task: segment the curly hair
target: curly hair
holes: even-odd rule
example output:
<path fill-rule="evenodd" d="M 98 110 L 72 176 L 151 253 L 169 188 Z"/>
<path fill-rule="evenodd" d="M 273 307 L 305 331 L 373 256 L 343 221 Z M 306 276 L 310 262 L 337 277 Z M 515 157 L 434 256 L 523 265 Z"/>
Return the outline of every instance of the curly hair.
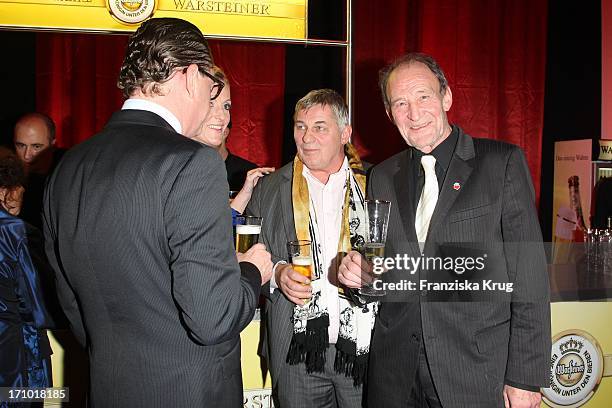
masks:
<path fill-rule="evenodd" d="M 160 94 L 160 85 L 169 79 L 175 69 L 195 64 L 202 70 L 209 71 L 213 65 L 213 58 L 206 40 L 200 30 L 193 24 L 177 18 L 155 18 L 144 22 L 130 38 L 117 83 L 118 88 L 122 90 L 125 97 L 130 97 L 136 90 L 140 90 L 144 93 Z"/>
<path fill-rule="evenodd" d="M 0 188 L 10 190 L 24 185 L 25 179 L 25 171 L 21 162 L 13 152 L 5 148 L 0 148 Z"/>

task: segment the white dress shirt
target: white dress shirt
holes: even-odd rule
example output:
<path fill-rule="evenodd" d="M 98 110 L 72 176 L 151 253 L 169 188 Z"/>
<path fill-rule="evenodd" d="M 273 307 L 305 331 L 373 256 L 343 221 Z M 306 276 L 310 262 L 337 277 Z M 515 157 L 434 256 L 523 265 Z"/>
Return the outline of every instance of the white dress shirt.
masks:
<path fill-rule="evenodd" d="M 307 181 L 312 209 L 315 213 L 318 223 L 317 236 L 322 245 L 322 266 L 328 270 L 328 276 L 336 276 L 338 266 L 336 260 L 341 230 L 345 194 L 344 187 L 350 170 L 346 156 L 339 171 L 330 175 L 327 183 L 325 185 L 315 177 L 305 165 L 302 174 Z M 327 291 L 329 321 L 330 325 L 328 329 L 329 342 L 334 345 L 338 339 L 339 325 L 339 305 L 338 288 L 327 280 L 322 289 Z M 270 286 L 272 291 L 278 288 L 273 275 Z"/>
<path fill-rule="evenodd" d="M 350 170 L 346 156 L 339 171 L 330 175 L 328 182 L 324 184 L 314 177 L 308 168 L 304 166 L 303 174 L 307 181 L 311 203 L 317 218 L 318 226 L 317 237 L 320 238 L 323 258 L 322 263 L 328 272 L 328 278 L 323 290 L 327 290 L 328 310 L 330 325 L 328 329 L 329 340 L 330 344 L 335 344 L 338 338 L 339 326 L 339 302 L 338 287 L 329 283 L 329 276 L 337 276 L 337 267 L 336 259 L 338 252 L 338 246 L 341 233 L 346 181 Z"/>
<path fill-rule="evenodd" d="M 166 121 L 177 133 L 182 134 L 182 127 L 180 122 L 176 116 L 172 112 L 166 108 L 156 103 L 152 102 L 148 100 L 135 98 L 128 98 L 124 103 L 121 109 L 124 110 L 142 110 L 151 112 L 156 114 Z"/>

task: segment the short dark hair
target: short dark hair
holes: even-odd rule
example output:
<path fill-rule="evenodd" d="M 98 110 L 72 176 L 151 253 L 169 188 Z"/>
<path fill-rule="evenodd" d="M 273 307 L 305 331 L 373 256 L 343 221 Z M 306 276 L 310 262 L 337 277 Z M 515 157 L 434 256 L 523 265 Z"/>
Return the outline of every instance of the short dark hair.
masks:
<path fill-rule="evenodd" d="M 15 154 L 10 150 L 0 146 L 0 188 L 6 189 L 10 190 L 24 185 L 25 181 L 25 171 L 21 162 Z"/>
<path fill-rule="evenodd" d="M 47 129 L 49 138 L 49 142 L 52 143 L 56 136 L 56 126 L 53 120 L 47 115 L 43 113 L 37 112 L 30 112 L 32 113 L 27 113 L 21 116 L 17 121 L 15 125 L 15 128 L 21 123 L 28 120 L 34 119 L 38 119 L 43 122 Z"/>
<path fill-rule="evenodd" d="M 118 88 L 123 90 L 124 97 L 130 97 L 138 88 L 144 93 L 160 94 L 159 85 L 169 79 L 175 69 L 196 64 L 200 70 L 209 71 L 213 65 L 213 58 L 206 40 L 200 30 L 193 24 L 184 20 L 175 18 L 155 18 L 145 21 L 129 39 L 123 63 L 121 67 L 117 84 Z"/>
<path fill-rule="evenodd" d="M 389 98 L 387 92 L 387 85 L 391 73 L 400 67 L 410 65 L 414 63 L 421 63 L 427 66 L 439 81 L 441 95 L 444 96 L 448 87 L 448 83 L 443 71 L 434 58 L 424 53 L 413 52 L 411 53 L 405 54 L 393 61 L 393 62 L 379 71 L 379 85 L 383 100 L 384 105 L 386 110 L 389 110 L 390 104 Z"/>

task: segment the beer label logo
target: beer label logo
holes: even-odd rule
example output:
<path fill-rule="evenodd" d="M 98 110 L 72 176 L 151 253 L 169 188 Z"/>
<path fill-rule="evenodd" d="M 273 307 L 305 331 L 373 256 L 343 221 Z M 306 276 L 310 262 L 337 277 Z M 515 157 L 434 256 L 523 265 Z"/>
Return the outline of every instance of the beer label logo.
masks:
<path fill-rule="evenodd" d="M 126 24 L 137 24 L 142 22 L 153 15 L 156 7 L 155 0 L 107 0 L 107 3 L 110 14 L 119 21 Z"/>
<path fill-rule="evenodd" d="M 571 330 L 560 333 L 554 337 L 551 353 L 550 387 L 542 389 L 543 396 L 547 404 L 553 407 L 578 407 L 584 404 L 591 398 L 600 382 L 603 374 L 603 354 L 597 341 L 589 334 L 580 330 Z"/>

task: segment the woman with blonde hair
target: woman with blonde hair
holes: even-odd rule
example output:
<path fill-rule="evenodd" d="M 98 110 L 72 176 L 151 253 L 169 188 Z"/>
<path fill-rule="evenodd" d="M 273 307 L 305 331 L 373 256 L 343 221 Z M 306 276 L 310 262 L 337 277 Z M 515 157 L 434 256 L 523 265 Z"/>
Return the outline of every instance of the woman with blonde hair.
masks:
<path fill-rule="evenodd" d="M 226 164 L 230 189 L 239 188 L 241 189 L 231 202 L 231 207 L 240 214 L 244 211 L 251 197 L 254 188 L 260 178 L 274 171 L 274 167 L 258 167 L 254 164 L 231 154 L 226 147 L 226 142 L 231 126 L 231 110 L 232 104 L 229 80 L 221 68 L 215 66 L 212 71 L 213 75 L 222 80 L 225 84 L 221 93 L 215 100 L 210 101 L 210 109 L 209 114 L 199 135 L 194 139 L 217 150 Z M 246 172 L 237 188 L 234 180 L 236 176 L 244 174 Z"/>

